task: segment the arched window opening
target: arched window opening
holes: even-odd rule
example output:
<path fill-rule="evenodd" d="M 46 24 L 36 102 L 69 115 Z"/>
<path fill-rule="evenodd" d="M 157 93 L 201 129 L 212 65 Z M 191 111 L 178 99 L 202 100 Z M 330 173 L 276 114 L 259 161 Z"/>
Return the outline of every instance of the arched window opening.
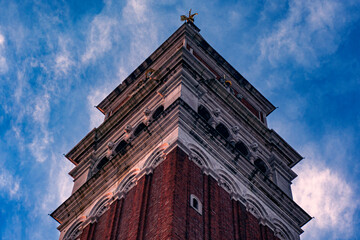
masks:
<path fill-rule="evenodd" d="M 205 121 L 209 121 L 211 117 L 211 116 L 210 112 L 203 106 L 201 104 L 198 108 L 198 113 Z"/>
<path fill-rule="evenodd" d="M 258 158 L 258 159 L 255 160 L 254 164 L 262 173 L 266 174 L 268 170 L 267 166 L 266 165 L 263 160 L 262 160 Z"/>
<path fill-rule="evenodd" d="M 228 130 L 225 126 L 225 125 L 221 123 L 217 125 L 216 128 L 216 129 L 219 133 L 221 135 L 225 138 L 227 139 L 230 135 Z"/>
<path fill-rule="evenodd" d="M 120 152 L 125 149 L 127 142 L 124 140 L 122 140 L 117 146 L 115 150 L 116 152 Z"/>
<path fill-rule="evenodd" d="M 154 112 L 152 116 L 152 117 L 155 121 L 161 114 L 164 110 L 164 108 L 162 105 L 158 107 Z"/>
<path fill-rule="evenodd" d="M 110 160 L 105 156 L 104 156 L 97 165 L 96 167 L 98 171 L 99 170 Z"/>
<path fill-rule="evenodd" d="M 243 142 L 240 141 L 235 144 L 235 148 L 244 156 L 247 157 L 249 154 L 248 148 L 246 146 Z"/>
<path fill-rule="evenodd" d="M 138 136 L 142 131 L 145 131 L 143 130 L 147 127 L 146 126 L 144 123 L 140 123 L 137 128 L 136 128 L 134 132 L 134 136 Z"/>

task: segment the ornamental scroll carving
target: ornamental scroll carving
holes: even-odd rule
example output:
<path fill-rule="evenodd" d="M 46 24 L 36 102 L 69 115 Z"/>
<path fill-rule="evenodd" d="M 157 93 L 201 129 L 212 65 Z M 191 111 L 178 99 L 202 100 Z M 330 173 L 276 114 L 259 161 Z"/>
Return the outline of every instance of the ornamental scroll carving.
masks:
<path fill-rule="evenodd" d="M 165 155 L 164 151 L 160 151 L 154 156 L 150 158 L 152 159 L 149 159 L 147 164 L 146 165 L 145 170 L 146 168 L 146 174 L 148 174 L 152 173 L 155 168 L 163 161 L 164 161 L 166 157 L 166 153 Z"/>
<path fill-rule="evenodd" d="M 142 171 L 143 169 L 147 175 L 148 174 L 152 173 L 155 168 L 163 161 L 166 159 L 166 155 L 165 150 L 169 147 L 169 143 L 165 143 L 163 144 L 155 150 L 153 152 L 147 159 L 142 167 Z"/>
<path fill-rule="evenodd" d="M 77 221 L 69 228 L 64 237 L 63 240 L 79 240 L 83 230 L 83 222 L 81 221 Z"/>
<path fill-rule="evenodd" d="M 274 232 L 275 236 L 276 237 L 280 239 L 281 240 L 286 240 L 291 239 L 279 228 L 275 228 Z"/>
<path fill-rule="evenodd" d="M 101 205 L 98 209 L 95 214 L 96 217 L 99 217 L 103 214 L 109 209 L 108 203 L 107 201 Z"/>
<path fill-rule="evenodd" d="M 260 212 L 252 203 L 248 202 L 246 204 L 246 210 L 252 214 L 257 218 L 258 218 L 258 219 L 262 217 Z"/>
<path fill-rule="evenodd" d="M 78 228 L 74 229 L 72 233 L 70 234 L 69 238 L 66 239 L 68 240 L 75 240 L 80 239 L 80 234 L 81 236 L 82 230 L 80 226 Z"/>
<path fill-rule="evenodd" d="M 193 152 L 190 153 L 189 159 L 197 164 L 198 166 L 203 167 L 204 165 L 203 161 L 199 155 L 193 151 Z"/>

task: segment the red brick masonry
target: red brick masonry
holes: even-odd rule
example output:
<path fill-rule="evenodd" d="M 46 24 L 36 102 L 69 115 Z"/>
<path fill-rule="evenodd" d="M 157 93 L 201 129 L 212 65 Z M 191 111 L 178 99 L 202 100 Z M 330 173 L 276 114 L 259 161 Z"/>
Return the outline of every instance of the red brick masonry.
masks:
<path fill-rule="evenodd" d="M 81 240 L 88 240 L 109 239 L 113 240 L 128 239 L 154 239 L 158 240 L 165 239 L 221 239 L 228 240 L 232 239 L 255 240 L 279 240 L 274 235 L 273 231 L 266 226 L 261 225 L 253 215 L 246 211 L 245 206 L 238 201 L 231 200 L 230 196 L 217 182 L 213 177 L 203 174 L 201 170 L 196 164 L 189 160 L 188 156 L 179 148 L 175 148 L 167 156 L 165 161 L 155 168 L 154 172 L 141 178 L 137 183 L 127 194 L 125 198 L 115 201 L 105 213 L 95 223 L 87 225 L 81 235 Z M 190 194 L 197 196 L 203 205 L 202 216 L 190 206 Z"/>

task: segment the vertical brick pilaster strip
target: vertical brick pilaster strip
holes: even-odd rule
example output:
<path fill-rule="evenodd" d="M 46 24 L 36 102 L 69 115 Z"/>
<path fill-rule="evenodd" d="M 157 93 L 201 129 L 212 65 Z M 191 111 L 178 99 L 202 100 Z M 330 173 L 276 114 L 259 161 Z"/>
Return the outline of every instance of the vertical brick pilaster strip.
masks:
<path fill-rule="evenodd" d="M 120 223 L 121 217 L 121 213 L 123 201 L 123 197 L 122 199 L 118 200 L 115 201 L 116 207 L 114 217 L 114 222 L 111 231 L 110 240 L 115 240 L 117 239 L 118 231 Z"/>
<path fill-rule="evenodd" d="M 165 239 L 186 239 L 187 229 L 186 230 L 187 224 L 186 220 L 188 204 L 187 194 L 188 196 L 187 187 L 187 177 L 186 169 L 187 169 L 185 165 L 187 160 L 187 156 L 181 149 L 177 147 L 172 152 L 168 154 L 167 161 L 171 161 L 173 166 L 171 172 L 173 176 L 170 181 L 174 181 L 172 186 L 174 187 L 174 191 L 172 193 L 172 208 L 173 218 L 171 224 L 171 237 Z"/>
<path fill-rule="evenodd" d="M 239 222 L 240 230 L 240 238 L 241 240 L 245 240 L 247 239 L 246 224 L 247 216 L 245 207 L 244 205 L 237 201 L 237 206 Z"/>
<path fill-rule="evenodd" d="M 276 237 L 275 236 L 275 235 L 273 231 L 267 226 L 265 226 L 266 236 L 268 237 L 265 239 L 270 240 L 280 240 Z"/>
<path fill-rule="evenodd" d="M 144 238 L 144 234 L 146 221 L 147 209 L 149 198 L 150 192 L 150 188 L 152 176 L 151 174 L 149 175 L 145 175 L 145 185 L 144 190 L 142 196 L 142 200 L 139 219 L 138 233 L 137 240 L 145 239 Z"/>
<path fill-rule="evenodd" d="M 190 160 L 186 160 L 186 164 L 183 164 L 187 167 L 185 169 L 187 180 L 187 197 L 186 202 L 187 202 L 186 206 L 187 210 L 187 239 L 199 239 L 204 240 L 204 219 L 203 215 L 205 214 L 203 209 L 201 215 L 198 211 L 191 207 L 190 196 L 192 193 L 200 200 L 199 204 L 203 205 L 204 202 L 203 181 L 204 180 L 202 171 L 194 162 Z"/>
<path fill-rule="evenodd" d="M 188 161 L 184 161 L 183 164 L 184 168 L 183 169 L 182 175 L 183 174 L 186 180 L 186 196 L 185 194 L 186 200 L 186 204 L 184 207 L 186 210 L 186 216 L 185 220 L 186 224 L 185 238 L 188 239 L 189 239 L 190 235 L 189 230 L 190 232 L 190 215 L 189 210 L 190 210 L 189 206 L 190 192 L 190 183 L 191 185 L 190 179 L 191 181 L 189 165 Z M 177 172 L 177 174 L 182 174 L 178 172 Z"/>
<path fill-rule="evenodd" d="M 232 206 L 233 222 L 233 228 L 234 238 L 235 240 L 239 240 L 240 239 L 239 230 L 239 221 L 237 207 L 237 202 L 234 200 L 232 200 Z"/>
<path fill-rule="evenodd" d="M 96 225 L 96 223 L 92 223 L 88 225 L 90 225 L 89 235 L 88 236 L 88 240 L 92 240 L 93 238 L 94 233 Z"/>
<path fill-rule="evenodd" d="M 92 236 L 92 240 L 108 240 L 110 230 L 109 225 L 109 215 L 111 215 L 111 209 L 108 209 L 107 211 L 103 213 L 100 217 L 98 217 L 96 222 L 93 227 L 94 228 Z"/>
<path fill-rule="evenodd" d="M 120 232 L 119 239 L 124 240 L 135 240 L 138 234 L 138 229 L 139 219 L 141 204 L 141 200 L 144 188 L 145 178 L 141 178 L 137 181 L 137 185 L 128 191 L 124 200 L 122 217 L 120 227 Z"/>
<path fill-rule="evenodd" d="M 109 207 L 107 217 L 107 225 L 106 230 L 104 235 L 104 239 L 111 239 L 111 236 L 116 219 L 116 216 L 118 201 L 114 201 Z"/>
<path fill-rule="evenodd" d="M 208 209 L 207 207 L 208 213 L 208 239 L 212 239 L 212 230 L 211 232 L 212 220 L 213 218 L 211 212 L 211 178 L 209 175 L 207 180 L 208 184 L 208 190 L 207 194 L 208 204 Z"/>
<path fill-rule="evenodd" d="M 136 207 L 134 207 L 134 213 L 131 220 L 133 221 L 132 224 L 134 224 L 132 229 L 133 231 L 130 238 L 128 239 L 138 239 L 139 233 L 139 227 L 138 227 L 140 224 L 142 211 L 142 207 L 143 205 L 145 192 L 146 182 L 147 179 L 143 177 L 138 182 L 137 188 L 136 189 L 136 193 L 135 197 Z"/>
<path fill-rule="evenodd" d="M 274 237 L 270 236 L 268 227 L 266 225 L 265 227 L 265 237 L 266 235 L 265 239 L 268 240 L 274 240 Z"/>
<path fill-rule="evenodd" d="M 225 191 L 220 186 L 218 182 L 216 187 L 217 191 L 216 197 L 217 195 L 217 208 L 218 222 L 217 220 L 218 225 L 219 239 L 226 239 L 225 236 L 225 232 L 224 223 L 226 220 L 227 219 L 223 219 L 223 214 L 225 209 L 223 207 L 224 201 L 223 203 L 222 195 L 222 191 Z"/>
<path fill-rule="evenodd" d="M 218 183 L 215 179 L 210 176 L 210 185 L 209 183 L 210 195 L 209 201 L 210 211 L 210 238 L 213 239 L 220 239 L 219 229 L 220 227 L 219 210 L 220 212 L 219 205 L 219 188 Z"/>
<path fill-rule="evenodd" d="M 210 231 L 209 208 L 209 176 L 204 174 L 203 175 L 203 192 L 204 196 L 203 211 L 203 215 L 204 221 L 203 219 L 204 225 L 204 229 L 203 227 L 204 235 L 204 240 L 209 240 L 210 238 Z"/>
<path fill-rule="evenodd" d="M 263 240 L 267 240 L 267 238 L 264 226 L 265 225 L 259 224 L 260 232 L 260 239 Z"/>
<path fill-rule="evenodd" d="M 247 224 L 246 222 L 247 229 L 247 234 L 248 234 L 247 238 L 250 239 L 261 239 L 260 225 L 258 219 L 253 215 L 249 212 L 246 212 L 248 217 L 247 218 Z"/>
<path fill-rule="evenodd" d="M 219 217 L 220 235 L 220 239 L 228 240 L 233 239 L 234 239 L 234 235 L 233 224 L 234 220 L 232 212 L 232 201 L 228 192 L 220 186 L 218 186 L 219 204 L 218 208 L 219 210 Z"/>
<path fill-rule="evenodd" d="M 80 240 L 87 240 L 88 238 L 89 233 L 90 229 L 90 224 L 88 224 L 83 230 L 83 231 L 80 237 Z"/>

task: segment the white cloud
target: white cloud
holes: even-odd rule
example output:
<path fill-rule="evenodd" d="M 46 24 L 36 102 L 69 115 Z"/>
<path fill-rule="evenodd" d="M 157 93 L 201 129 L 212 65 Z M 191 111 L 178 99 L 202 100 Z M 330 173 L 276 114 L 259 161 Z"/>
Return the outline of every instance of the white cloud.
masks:
<path fill-rule="evenodd" d="M 348 3 L 332 0 L 328 1 L 318 0 L 306 0 L 302 1 L 291 1 L 289 5 L 289 9 L 287 17 L 278 24 L 275 31 L 260 41 L 261 51 L 260 61 L 267 60 L 270 64 L 275 65 L 286 63 L 290 60 L 306 67 L 312 68 L 317 66 L 319 58 L 325 55 L 331 54 L 336 51 L 342 39 L 341 33 L 339 31 L 350 18 L 345 10 Z"/>
<path fill-rule="evenodd" d="M 119 78 L 121 82 L 122 81 L 127 77 L 128 73 L 121 65 L 118 69 L 117 76 L 118 80 Z"/>
<path fill-rule="evenodd" d="M 53 141 L 52 133 L 48 129 L 48 125 L 50 110 L 50 95 L 46 92 L 42 97 L 38 96 L 35 100 L 32 115 L 35 124 L 38 124 L 39 130 L 35 133 L 31 143 L 28 145 L 29 149 L 35 158 L 37 162 L 43 162 L 47 159 L 49 154 L 48 150 L 49 146 Z"/>
<path fill-rule="evenodd" d="M 123 11 L 123 15 L 124 14 L 126 18 L 125 19 L 127 23 L 131 23 L 132 22 L 136 24 L 138 23 L 142 23 L 146 22 L 148 14 L 147 13 L 148 8 L 146 7 L 147 1 L 145 0 L 129 0 Z"/>
<path fill-rule="evenodd" d="M 36 98 L 34 107 L 33 108 L 33 118 L 34 120 L 42 125 L 43 125 L 47 124 L 49 117 L 50 105 L 49 101 L 50 99 L 50 95 L 47 93 L 44 94 L 44 95 L 40 97 L 40 96 Z"/>
<path fill-rule="evenodd" d="M 307 145 L 302 152 L 307 158 L 295 167 L 295 171 L 300 176 L 294 181 L 293 190 L 294 200 L 310 214 L 314 219 L 309 222 L 304 228 L 305 233 L 301 236 L 303 240 L 310 239 L 320 239 L 326 236 L 329 239 L 344 239 L 351 238 L 355 227 L 354 220 L 354 214 L 359 205 L 359 201 L 354 191 L 354 187 L 342 176 L 338 170 L 327 167 L 324 163 L 323 155 L 323 151 L 319 151 L 315 145 Z"/>
<path fill-rule="evenodd" d="M 128 57 L 128 61 L 130 61 L 130 67 L 135 67 L 143 61 L 151 52 L 154 46 L 157 41 L 158 31 L 156 23 L 158 20 L 154 15 L 152 11 L 148 1 L 144 0 L 129 0 L 123 10 L 122 14 L 122 21 L 124 25 L 128 27 L 128 34 L 130 34 L 131 41 L 130 44 L 130 52 Z"/>
<path fill-rule="evenodd" d="M 90 31 L 89 35 L 85 54 L 81 57 L 83 62 L 87 62 L 95 59 L 101 56 L 112 48 L 114 38 L 114 34 L 113 29 L 118 24 L 116 20 L 107 16 L 98 15 L 94 19 L 91 24 Z"/>
<path fill-rule="evenodd" d="M 11 198 L 17 197 L 15 196 L 18 195 L 20 187 L 20 180 L 16 177 L 15 177 L 8 171 L 2 166 L 0 168 L 0 192 L 4 192 Z"/>
<path fill-rule="evenodd" d="M 7 62 L 5 57 L 1 56 L 0 57 L 0 73 L 4 73 L 7 72 L 8 68 Z"/>
<path fill-rule="evenodd" d="M 8 66 L 7 61 L 4 55 L 5 49 L 5 38 L 0 32 L 0 74 L 6 73 L 8 70 Z"/>
<path fill-rule="evenodd" d="M 3 46 L 5 41 L 5 37 L 0 33 L 0 46 Z"/>
<path fill-rule="evenodd" d="M 59 41 L 59 47 L 60 51 L 56 54 L 55 59 L 55 74 L 58 75 L 66 75 L 70 69 L 75 63 L 72 59 L 71 56 L 70 52 L 68 51 L 67 46 L 68 45 L 70 40 L 69 39 L 65 39 L 60 37 L 58 41 Z"/>
<path fill-rule="evenodd" d="M 113 48 L 117 48 L 120 46 L 113 44 L 120 38 L 120 34 L 126 35 L 129 39 L 130 49 L 119 49 L 119 56 L 114 58 L 119 62 L 118 71 L 115 76 L 109 76 L 107 86 L 103 86 L 102 90 L 96 89 L 91 91 L 87 98 L 88 102 L 88 110 L 90 117 L 90 129 L 98 126 L 104 121 L 104 115 L 94 107 L 109 94 L 113 87 L 119 84 L 128 74 L 128 69 L 133 69 L 145 59 L 151 52 L 157 42 L 157 29 L 155 21 L 157 20 L 153 15 L 151 8 L 147 0 L 128 0 L 125 6 L 122 10 L 122 15 L 120 20 L 110 17 L 116 9 L 111 2 L 106 3 L 106 6 L 100 14 L 95 17 L 91 24 L 86 51 L 82 58 L 83 62 L 93 61 L 100 57 L 106 52 Z"/>
<path fill-rule="evenodd" d="M 66 74 L 71 65 L 73 65 L 73 61 L 69 58 L 67 51 L 56 56 L 55 63 L 56 61 L 56 69 L 58 73 L 61 72 L 65 74 Z"/>
<path fill-rule="evenodd" d="M 42 197 L 41 201 L 39 201 L 40 205 L 39 206 L 41 211 L 45 213 L 54 210 L 57 206 L 63 202 L 70 196 L 73 185 L 72 178 L 67 173 L 75 166 L 67 160 L 53 154 L 52 154 L 50 158 L 49 179 L 53 179 L 48 184 L 46 193 Z"/>
<path fill-rule="evenodd" d="M 104 115 L 97 109 L 94 107 L 97 106 L 109 93 L 110 92 L 106 89 L 98 90 L 100 89 L 96 89 L 89 92 L 91 93 L 87 96 L 88 104 L 88 109 L 90 117 L 89 128 L 90 130 L 94 128 L 94 127 L 98 127 L 104 120 Z"/>
<path fill-rule="evenodd" d="M 53 139 L 51 135 L 47 130 L 44 129 L 33 138 L 31 143 L 27 146 L 32 154 L 35 158 L 37 162 L 44 162 L 47 160 L 49 153 L 49 146 L 53 141 Z"/>
<path fill-rule="evenodd" d="M 22 71 L 18 71 L 17 74 L 17 82 L 16 87 L 14 91 L 14 95 L 16 102 L 17 103 L 19 104 L 21 99 L 23 95 L 23 91 L 25 86 L 23 85 L 26 85 L 24 77 L 24 72 Z"/>

